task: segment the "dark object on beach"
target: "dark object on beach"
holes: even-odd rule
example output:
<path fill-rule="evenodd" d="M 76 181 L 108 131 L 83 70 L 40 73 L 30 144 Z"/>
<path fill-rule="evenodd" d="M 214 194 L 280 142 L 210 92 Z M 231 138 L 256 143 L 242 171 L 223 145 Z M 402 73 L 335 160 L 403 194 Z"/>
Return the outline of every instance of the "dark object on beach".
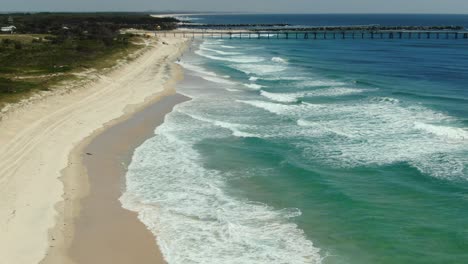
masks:
<path fill-rule="evenodd" d="M 88 152 L 88 153 L 85 154 L 87 155 L 93 155 L 93 154 Z"/>
<path fill-rule="evenodd" d="M 162 42 L 163 45 L 170 45 L 166 42 Z"/>

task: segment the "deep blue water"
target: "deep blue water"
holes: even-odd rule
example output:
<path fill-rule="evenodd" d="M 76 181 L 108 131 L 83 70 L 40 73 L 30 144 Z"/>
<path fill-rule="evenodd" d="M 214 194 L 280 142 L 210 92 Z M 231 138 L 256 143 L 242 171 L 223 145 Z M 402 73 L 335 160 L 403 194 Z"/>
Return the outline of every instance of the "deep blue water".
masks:
<path fill-rule="evenodd" d="M 157 236 L 168 263 L 346 263 L 357 264 L 390 263 L 468 263 L 468 40 L 269 40 L 209 39 L 194 43 L 191 52 L 183 57 L 181 64 L 186 70 L 185 80 L 178 85 L 178 91 L 191 97 L 191 101 L 179 105 L 156 130 L 155 136 L 138 148 L 129 170 L 124 205 L 139 212 L 141 218 Z M 328 25 L 350 24 L 403 23 L 400 16 L 367 16 L 363 21 L 357 16 L 277 16 L 266 17 L 262 15 L 250 19 L 263 23 L 293 21 L 312 24 L 321 19 Z M 414 16 L 412 22 L 419 25 L 439 20 L 436 24 L 468 24 L 467 16 Z M 225 19 L 245 23 L 245 16 L 233 16 Z"/>
<path fill-rule="evenodd" d="M 191 19 L 196 18 L 192 22 L 211 24 L 277 24 L 282 23 L 294 25 L 315 26 L 334 26 L 357 25 L 374 25 L 376 24 L 384 26 L 413 26 L 458 25 L 468 27 L 468 15 L 450 15 L 398 14 L 308 14 L 287 15 L 283 14 L 253 14 L 231 15 L 222 14 L 220 15 L 204 15 L 190 16 Z"/>

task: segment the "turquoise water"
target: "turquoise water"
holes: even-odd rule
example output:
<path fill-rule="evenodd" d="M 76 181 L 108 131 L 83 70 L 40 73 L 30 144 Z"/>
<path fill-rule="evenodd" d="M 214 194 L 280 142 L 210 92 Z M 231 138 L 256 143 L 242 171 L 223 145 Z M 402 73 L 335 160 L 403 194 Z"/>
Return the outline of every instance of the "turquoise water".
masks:
<path fill-rule="evenodd" d="M 156 130 L 155 136 L 138 148 L 127 176 L 127 191 L 122 200 L 126 207 L 138 211 L 142 220 L 157 236 L 168 263 L 468 263 L 468 86 L 468 42 L 464 40 L 326 41 L 284 40 L 206 40 L 194 44 L 191 53 L 184 56 L 181 63 L 186 72 L 186 78 L 178 87 L 178 91 L 191 97 L 191 101 L 179 105 Z"/>

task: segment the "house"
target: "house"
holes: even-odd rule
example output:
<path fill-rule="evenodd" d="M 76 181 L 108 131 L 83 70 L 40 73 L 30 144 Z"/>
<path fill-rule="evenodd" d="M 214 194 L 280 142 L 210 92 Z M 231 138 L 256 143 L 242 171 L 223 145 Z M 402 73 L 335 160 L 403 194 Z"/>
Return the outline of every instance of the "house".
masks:
<path fill-rule="evenodd" d="M 5 33 L 11 33 L 9 34 L 15 33 L 13 32 L 17 29 L 16 28 L 15 26 L 8 26 L 6 27 L 1 27 L 0 32 Z"/>

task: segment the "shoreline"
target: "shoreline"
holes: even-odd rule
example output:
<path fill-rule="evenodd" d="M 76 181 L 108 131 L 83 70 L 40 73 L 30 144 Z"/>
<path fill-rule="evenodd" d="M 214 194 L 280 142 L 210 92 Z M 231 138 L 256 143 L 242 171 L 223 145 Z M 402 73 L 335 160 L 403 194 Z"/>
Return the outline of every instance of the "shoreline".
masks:
<path fill-rule="evenodd" d="M 154 134 L 154 129 L 162 123 L 166 114 L 172 111 L 174 106 L 189 99 L 184 96 L 176 93 L 175 84 L 183 79 L 183 72 L 180 66 L 174 63 L 177 56 L 165 63 L 171 68 L 171 74 L 167 73 L 167 80 L 162 90 L 124 115 L 108 122 L 78 144 L 70 154 L 70 165 L 63 170 L 61 180 L 66 191 L 64 199 L 57 207 L 63 210 L 60 219 L 57 224 L 50 232 L 51 237 L 50 242 L 52 246 L 40 264 L 110 263 L 114 264 L 139 263 L 147 263 L 162 264 L 166 263 L 156 242 L 156 238 L 138 218 L 138 213 L 123 208 L 119 199 L 125 190 L 125 176 L 135 149 Z M 100 158 L 92 153 L 101 152 Z M 118 142 L 125 139 L 125 143 Z M 106 166 L 102 169 L 99 165 Z M 125 236 L 125 240 L 120 239 Z"/>
<path fill-rule="evenodd" d="M 71 159 L 77 161 L 75 168 L 66 168 L 72 171 L 64 171 L 63 181 L 68 190 L 79 189 L 86 190 L 86 194 L 82 193 L 77 197 L 72 197 L 66 200 L 64 207 L 79 211 L 79 213 L 70 215 L 64 222 L 68 227 L 57 231 L 72 239 L 66 240 L 56 249 L 49 251 L 49 257 L 45 259 L 43 263 L 137 263 L 165 263 L 154 236 L 138 218 L 138 213 L 123 208 L 119 200 L 125 189 L 125 176 L 135 150 L 140 145 L 146 140 L 154 135 L 154 129 L 163 123 L 165 115 L 173 110 L 173 106 L 188 100 L 188 97 L 175 93 L 176 94 L 163 95 L 129 116 L 125 116 L 113 122 L 80 143 L 71 154 Z M 88 176 L 81 174 L 81 180 L 77 181 L 74 174 L 77 168 Z"/>
<path fill-rule="evenodd" d="M 11 112 L 0 123 L 0 192 L 4 193 L 4 198 L 0 203 L 0 247 L 1 263 L 73 263 L 66 253 L 73 237 L 73 220 L 83 211 L 78 202 L 92 190 L 87 180 L 86 172 L 80 165 L 80 156 L 76 154 L 83 149 L 83 144 L 89 143 L 93 137 L 120 121 L 125 120 L 144 108 L 167 95 L 175 94 L 174 84 L 181 78 L 179 67 L 174 62 L 188 47 L 189 41 L 182 39 L 169 39 L 160 38 L 150 44 L 142 55 L 106 75 L 99 75 L 98 81 L 82 88 L 52 95 Z M 138 219 L 134 217 L 135 222 L 139 223 Z M 72 204 L 77 206 L 67 207 Z M 146 229 L 147 234 L 152 234 Z"/>

